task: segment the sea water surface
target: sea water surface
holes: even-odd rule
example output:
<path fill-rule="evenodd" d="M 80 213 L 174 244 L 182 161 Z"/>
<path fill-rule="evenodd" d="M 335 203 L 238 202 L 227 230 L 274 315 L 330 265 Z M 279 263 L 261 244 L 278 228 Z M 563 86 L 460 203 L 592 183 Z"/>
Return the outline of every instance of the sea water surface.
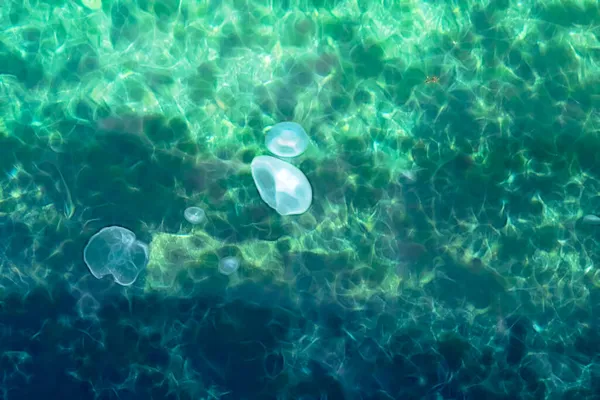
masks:
<path fill-rule="evenodd" d="M 2 0 L 0 10 L 0 398 L 8 400 L 69 399 L 159 400 L 600 399 L 600 217 L 600 6 L 596 0 L 353 0 Z M 290 159 L 271 153 L 273 127 L 280 122 L 296 122 L 307 133 L 282 137 L 281 143 L 303 150 Z"/>

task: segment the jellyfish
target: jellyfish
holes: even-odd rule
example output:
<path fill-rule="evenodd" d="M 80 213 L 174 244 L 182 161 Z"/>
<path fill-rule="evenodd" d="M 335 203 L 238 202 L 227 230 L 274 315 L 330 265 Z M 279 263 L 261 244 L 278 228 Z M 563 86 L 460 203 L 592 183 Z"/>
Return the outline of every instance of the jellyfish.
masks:
<path fill-rule="evenodd" d="M 184 214 L 184 218 L 190 223 L 195 225 L 203 223 L 206 219 L 206 214 L 205 212 L 202 208 L 193 206 L 185 209 Z"/>
<path fill-rule="evenodd" d="M 301 170 L 289 163 L 270 156 L 256 156 L 251 163 L 251 171 L 253 179 L 260 196 L 265 203 L 276 211 L 281 215 L 297 215 L 306 212 L 310 207 L 312 203 L 312 188 L 307 178 Z"/>
<path fill-rule="evenodd" d="M 123 286 L 128 286 L 134 283 L 140 273 L 147 265 L 149 258 L 149 252 L 148 245 L 140 241 L 136 240 L 135 234 L 129 230 L 125 228 L 117 226 L 110 226 L 102 229 L 91 237 L 84 249 L 84 260 L 90 271 L 96 278 L 100 279 L 107 275 L 112 275 L 116 283 Z"/>
<path fill-rule="evenodd" d="M 309 138 L 302 126 L 294 122 L 282 122 L 273 126 L 268 132 L 265 138 L 265 143 L 270 152 L 280 157 L 295 157 L 301 155 L 306 149 L 309 143 Z"/>
<path fill-rule="evenodd" d="M 240 261 L 237 257 L 229 256 L 230 257 L 225 257 L 220 260 L 219 263 L 218 269 L 221 274 L 228 276 L 234 274 L 238 270 L 240 265 Z"/>

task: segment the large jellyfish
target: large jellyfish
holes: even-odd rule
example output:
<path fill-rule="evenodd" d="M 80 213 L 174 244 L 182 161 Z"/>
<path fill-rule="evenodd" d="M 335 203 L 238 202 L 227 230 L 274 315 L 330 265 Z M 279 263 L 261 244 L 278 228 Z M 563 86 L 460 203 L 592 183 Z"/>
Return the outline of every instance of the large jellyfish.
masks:
<path fill-rule="evenodd" d="M 251 164 L 251 173 L 260 196 L 265 203 L 282 215 L 294 215 L 301 214 L 307 211 L 312 203 L 312 189 L 308 180 L 302 171 L 289 163 L 270 156 L 259 156 L 254 158 Z"/>
<path fill-rule="evenodd" d="M 146 267 L 149 257 L 149 252 L 148 245 L 140 241 L 136 240 L 135 234 L 129 230 L 125 228 L 117 226 L 110 226 L 102 229 L 91 237 L 84 250 L 84 260 L 93 275 L 99 279 L 107 275 L 112 275 L 115 282 L 123 286 L 128 286 L 134 283 L 142 270 Z"/>

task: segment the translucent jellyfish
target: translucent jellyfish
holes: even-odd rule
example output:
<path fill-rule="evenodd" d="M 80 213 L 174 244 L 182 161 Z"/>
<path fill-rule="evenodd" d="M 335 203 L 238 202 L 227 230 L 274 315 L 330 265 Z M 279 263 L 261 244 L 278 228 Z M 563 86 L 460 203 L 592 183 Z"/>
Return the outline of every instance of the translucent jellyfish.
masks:
<path fill-rule="evenodd" d="M 270 152 L 280 157 L 295 157 L 303 153 L 306 149 L 309 143 L 309 138 L 302 126 L 294 122 L 282 122 L 273 126 L 268 132 L 265 139 L 266 146 Z"/>
<path fill-rule="evenodd" d="M 192 224 L 196 225 L 197 224 L 203 223 L 206 219 L 206 214 L 204 210 L 202 208 L 193 206 L 194 207 L 189 207 L 185 209 L 184 214 L 185 219 Z"/>
<path fill-rule="evenodd" d="M 600 217 L 591 214 L 583 217 L 583 221 L 585 224 L 592 225 L 600 225 Z"/>
<path fill-rule="evenodd" d="M 129 230 L 125 228 L 117 226 L 110 226 L 102 229 L 90 238 L 84 250 L 84 260 L 93 275 L 99 279 L 107 275 L 112 275 L 115 282 L 123 286 L 128 286 L 134 283 L 141 271 L 146 267 L 149 257 L 149 250 L 146 244 L 137 240 L 135 234 Z"/>
<path fill-rule="evenodd" d="M 289 163 L 270 156 L 259 156 L 254 158 L 251 164 L 251 169 L 254 182 L 258 190 L 260 196 L 265 203 L 282 215 L 293 215 L 305 213 L 312 204 L 312 189 L 308 180 L 302 171 Z"/>
<path fill-rule="evenodd" d="M 236 257 L 231 256 L 220 259 L 218 269 L 221 274 L 229 276 L 235 273 L 239 269 L 240 265 L 240 260 Z"/>
<path fill-rule="evenodd" d="M 101 305 L 92 295 L 88 293 L 84 293 L 77 303 L 76 306 L 77 311 L 80 318 L 95 319 L 97 318 L 97 312 L 101 309 Z"/>

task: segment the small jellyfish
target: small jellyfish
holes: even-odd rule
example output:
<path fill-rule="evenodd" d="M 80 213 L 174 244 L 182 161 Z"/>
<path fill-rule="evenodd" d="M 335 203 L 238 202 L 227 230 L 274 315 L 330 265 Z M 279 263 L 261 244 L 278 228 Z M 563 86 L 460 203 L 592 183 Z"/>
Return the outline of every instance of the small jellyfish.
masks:
<path fill-rule="evenodd" d="M 583 217 L 583 221 L 585 224 L 592 225 L 600 225 L 600 217 L 591 214 Z"/>
<path fill-rule="evenodd" d="M 97 314 L 101 308 L 100 302 L 95 299 L 92 295 L 88 293 L 84 293 L 78 301 L 76 307 L 79 317 L 83 319 L 97 319 Z"/>
<path fill-rule="evenodd" d="M 306 149 L 310 141 L 308 136 L 302 126 L 294 122 L 282 122 L 273 126 L 268 132 L 265 138 L 265 143 L 270 152 L 280 157 L 295 157 L 301 155 Z"/>
<path fill-rule="evenodd" d="M 192 207 L 188 207 L 184 212 L 184 216 L 187 221 L 194 225 L 199 224 L 205 221 L 206 219 L 206 214 L 204 210 L 202 208 L 193 206 Z"/>
<path fill-rule="evenodd" d="M 219 263 L 218 269 L 221 274 L 228 276 L 234 274 L 239 268 L 240 264 L 240 260 L 236 257 L 230 256 L 231 257 L 226 257 L 220 260 Z"/>

